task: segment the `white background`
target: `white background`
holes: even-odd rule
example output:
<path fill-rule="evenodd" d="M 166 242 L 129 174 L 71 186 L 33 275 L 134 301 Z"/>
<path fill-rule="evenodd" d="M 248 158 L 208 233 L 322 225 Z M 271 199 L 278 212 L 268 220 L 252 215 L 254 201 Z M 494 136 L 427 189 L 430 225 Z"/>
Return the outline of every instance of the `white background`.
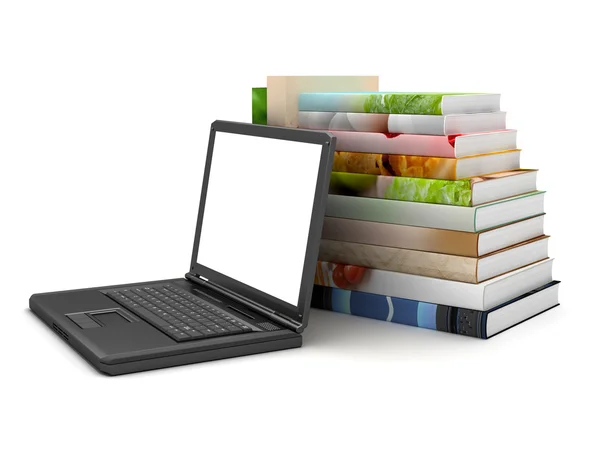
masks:
<path fill-rule="evenodd" d="M 597 51 L 597 16 L 581 2 L 346 2 L 244 2 L 70 1 L 20 1 L 0 2 L 0 150 L 2 325 L 1 444 L 2 448 L 107 448 L 232 448 L 233 444 L 314 448 L 472 448 L 483 445 L 487 448 L 598 448 L 598 227 L 599 107 Z M 113 378 L 99 375 L 26 309 L 31 293 L 182 276 L 189 264 L 209 125 L 214 119 L 251 120 L 250 87 L 265 84 L 266 74 L 380 74 L 381 90 L 501 92 L 510 127 L 518 128 L 524 167 L 541 169 L 538 186 L 548 190 L 546 228 L 551 241 L 562 306 L 487 342 L 315 310 L 300 349 Z"/>

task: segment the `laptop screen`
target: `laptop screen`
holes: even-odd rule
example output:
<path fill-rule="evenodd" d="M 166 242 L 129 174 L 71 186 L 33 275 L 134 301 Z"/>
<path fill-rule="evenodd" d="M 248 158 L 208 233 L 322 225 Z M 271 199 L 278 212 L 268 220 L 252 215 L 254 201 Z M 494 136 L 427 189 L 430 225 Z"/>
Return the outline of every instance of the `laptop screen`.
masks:
<path fill-rule="evenodd" d="M 216 131 L 200 237 L 197 252 L 197 263 L 232 278 L 294 306 L 298 305 L 300 289 L 321 156 L 322 145 Z"/>

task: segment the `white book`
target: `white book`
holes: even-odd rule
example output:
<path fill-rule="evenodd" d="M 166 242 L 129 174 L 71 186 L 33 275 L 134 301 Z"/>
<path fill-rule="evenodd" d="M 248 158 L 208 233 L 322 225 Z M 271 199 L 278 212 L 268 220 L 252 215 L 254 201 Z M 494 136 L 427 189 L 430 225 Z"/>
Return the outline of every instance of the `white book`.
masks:
<path fill-rule="evenodd" d="M 453 158 L 461 158 L 469 156 L 480 155 L 517 149 L 517 130 L 499 130 L 490 132 L 467 134 L 456 136 L 452 138 L 445 136 L 406 134 L 390 134 L 369 132 L 347 131 L 340 131 L 324 128 L 332 133 L 337 139 L 336 150 L 348 152 L 391 154 L 413 156 Z"/>
<path fill-rule="evenodd" d="M 532 218 L 477 233 L 445 230 L 434 228 L 418 227 L 330 217 L 325 217 L 322 233 L 322 240 L 334 240 L 386 247 L 402 248 L 429 252 L 476 257 L 488 254 L 544 235 L 544 214 Z"/>
<path fill-rule="evenodd" d="M 506 129 L 506 112 L 494 112 L 492 113 L 439 115 L 419 115 L 397 114 L 390 114 L 388 120 L 388 132 L 393 133 L 421 134 L 426 135 L 451 135 L 469 133 L 476 133 Z"/>
<path fill-rule="evenodd" d="M 297 113 L 298 125 L 299 128 L 320 130 L 329 130 L 352 131 L 386 133 L 388 128 L 388 114 L 364 113 L 326 112 L 300 111 Z"/>
<path fill-rule="evenodd" d="M 319 260 L 343 264 L 418 275 L 470 283 L 479 283 L 517 269 L 548 258 L 548 236 L 544 236 L 480 257 L 469 257 L 390 247 L 371 245 L 361 243 L 322 239 L 319 250 Z"/>
<path fill-rule="evenodd" d="M 338 195 L 328 195 L 326 215 L 333 217 L 405 225 L 458 231 L 477 232 L 533 217 L 544 213 L 544 191 L 535 192 L 477 206 L 467 207 L 372 198 Z"/>
<path fill-rule="evenodd" d="M 357 291 L 431 303 L 483 311 L 493 308 L 552 281 L 552 258 L 542 261 L 477 284 L 454 281 L 403 273 L 393 272 L 366 268 L 360 281 L 356 283 L 342 288 Z M 336 265 L 329 262 L 319 261 L 317 271 L 316 284 L 331 287 L 341 287 L 335 284 L 336 278 L 334 274 Z"/>

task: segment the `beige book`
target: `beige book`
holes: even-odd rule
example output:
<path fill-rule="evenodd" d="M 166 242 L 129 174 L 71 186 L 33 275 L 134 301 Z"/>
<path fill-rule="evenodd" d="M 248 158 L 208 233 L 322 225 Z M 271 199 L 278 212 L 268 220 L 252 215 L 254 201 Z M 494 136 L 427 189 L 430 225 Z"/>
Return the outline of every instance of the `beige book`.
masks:
<path fill-rule="evenodd" d="M 361 243 L 387 247 L 400 248 L 430 252 L 473 257 L 482 256 L 517 244 L 544 235 L 544 214 L 478 233 L 375 222 L 332 217 L 325 217 L 322 233 L 322 239 Z"/>
<path fill-rule="evenodd" d="M 378 246 L 349 242 L 326 240 L 322 239 L 319 251 L 319 260 L 342 264 L 354 265 L 369 268 L 424 276 L 470 283 L 478 283 L 548 258 L 548 236 L 543 236 L 482 257 L 476 258 L 395 248 Z"/>
<path fill-rule="evenodd" d="M 379 81 L 378 76 L 267 76 L 267 125 L 298 128 L 298 94 L 306 92 L 372 92 L 379 91 Z"/>

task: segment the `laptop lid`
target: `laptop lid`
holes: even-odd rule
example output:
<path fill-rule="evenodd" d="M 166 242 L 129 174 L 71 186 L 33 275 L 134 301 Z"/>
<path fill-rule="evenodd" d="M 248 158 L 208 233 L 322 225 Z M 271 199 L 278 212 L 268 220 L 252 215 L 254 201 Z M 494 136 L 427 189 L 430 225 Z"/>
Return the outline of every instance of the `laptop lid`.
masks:
<path fill-rule="evenodd" d="M 298 332 L 302 331 L 307 324 L 335 145 L 335 137 L 326 132 L 274 127 L 216 120 L 211 127 L 190 272 L 190 276 L 266 315 L 275 321 Z"/>

